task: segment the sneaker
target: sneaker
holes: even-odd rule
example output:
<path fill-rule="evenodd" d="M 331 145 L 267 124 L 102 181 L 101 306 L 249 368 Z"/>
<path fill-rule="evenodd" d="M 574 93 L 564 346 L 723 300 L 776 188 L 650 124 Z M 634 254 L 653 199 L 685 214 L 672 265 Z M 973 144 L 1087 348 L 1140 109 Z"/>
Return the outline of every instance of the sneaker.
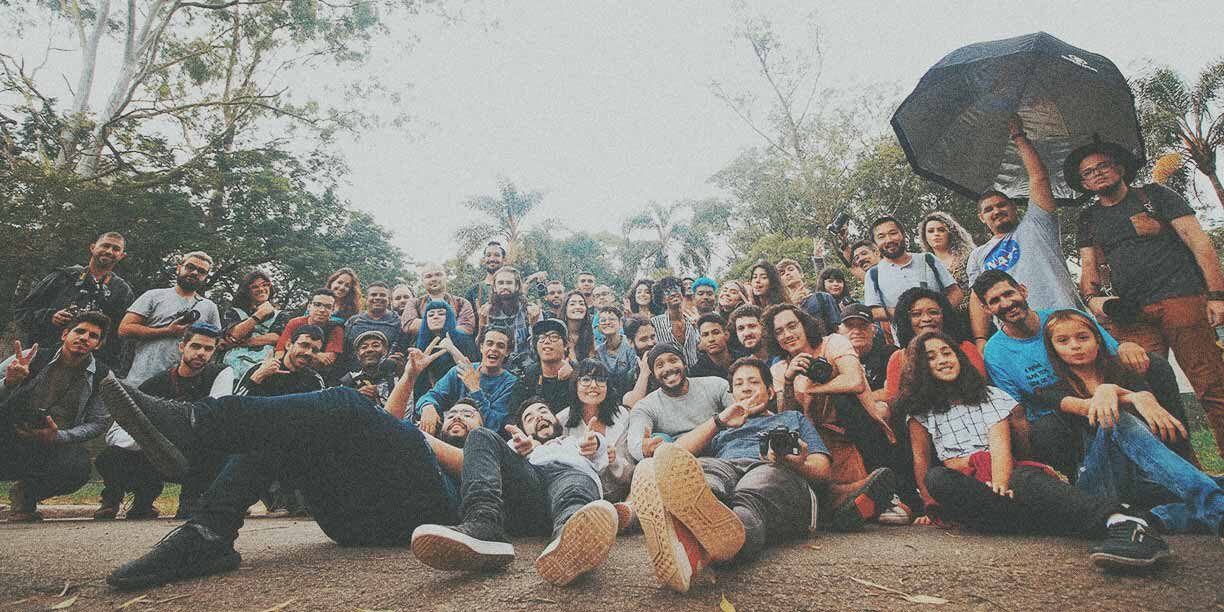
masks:
<path fill-rule="evenodd" d="M 635 531 L 640 531 L 640 527 L 637 515 L 632 502 L 628 501 L 613 503 L 614 508 L 617 513 L 618 525 L 618 534 L 623 534 Z"/>
<path fill-rule="evenodd" d="M 160 512 L 151 505 L 146 506 L 138 506 L 130 508 L 125 515 L 125 520 L 146 520 L 155 519 L 160 516 Z"/>
<path fill-rule="evenodd" d="M 7 521 L 11 523 L 32 523 L 41 521 L 43 517 L 37 510 L 37 501 L 28 499 L 26 494 L 24 481 L 15 481 L 9 490 L 10 512 Z"/>
<path fill-rule="evenodd" d="M 549 544 L 535 562 L 536 572 L 548 582 L 556 586 L 564 586 L 579 576 L 596 568 L 605 561 L 616 539 L 618 527 L 617 513 L 610 502 L 597 500 L 584 505 L 565 522 L 561 534 Z"/>
<path fill-rule="evenodd" d="M 192 432 L 194 416 L 192 403 L 157 398 L 141 392 L 110 375 L 101 382 L 101 395 L 115 420 L 140 446 L 151 463 L 168 479 L 179 480 L 187 473 L 189 463 L 186 452 L 194 437 Z"/>
<path fill-rule="evenodd" d="M 1148 567 L 1171 555 L 1168 545 L 1160 538 L 1138 522 L 1127 520 L 1118 523 L 1108 529 L 1105 540 L 1093 547 L 1090 557 L 1096 566 L 1106 569 Z"/>
<path fill-rule="evenodd" d="M 898 496 L 894 495 L 890 507 L 878 516 L 877 521 L 883 525 L 903 526 L 910 525 L 913 521 L 912 511 L 907 505 L 902 502 Z"/>
<path fill-rule="evenodd" d="M 740 551 L 745 541 L 745 528 L 739 517 L 716 497 L 706 482 L 704 473 L 697 459 L 685 449 L 675 444 L 664 444 L 655 453 L 656 462 L 655 466 L 657 486 L 665 509 L 688 528 L 714 561 L 729 561 Z"/>
<path fill-rule="evenodd" d="M 861 531 L 865 523 L 879 515 L 882 511 L 889 507 L 896 488 L 895 474 L 888 468 L 877 468 L 866 478 L 850 485 L 843 485 L 851 488 L 844 493 L 835 495 L 830 524 L 830 528 L 835 531 Z"/>
<path fill-rule="evenodd" d="M 108 585 L 123 590 L 148 587 L 188 578 L 210 575 L 237 569 L 242 557 L 233 549 L 232 541 L 222 537 L 211 529 L 199 524 L 188 523 L 178 527 L 165 536 L 149 553 L 116 569 L 107 579 Z"/>
<path fill-rule="evenodd" d="M 691 532 L 664 509 L 655 475 L 655 459 L 648 459 L 636 465 L 631 488 L 630 497 L 640 522 L 648 551 L 657 578 L 661 584 L 677 592 L 686 593 L 701 570 L 709 561 L 709 555 L 701 546 Z"/>
<path fill-rule="evenodd" d="M 109 503 L 104 501 L 96 511 L 94 512 L 93 517 L 94 520 L 114 520 L 119 512 L 120 508 L 118 504 Z"/>
<path fill-rule="evenodd" d="M 424 564 L 435 569 L 450 570 L 483 571 L 504 568 L 514 560 L 515 553 L 502 528 L 491 522 L 478 522 L 472 521 L 457 526 L 423 525 L 416 528 L 412 535 L 411 546 L 414 556 Z"/>
<path fill-rule="evenodd" d="M 7 519 L 7 523 L 34 523 L 42 521 L 43 519 L 42 515 L 36 510 L 20 510 L 14 509 L 11 510 Z"/>

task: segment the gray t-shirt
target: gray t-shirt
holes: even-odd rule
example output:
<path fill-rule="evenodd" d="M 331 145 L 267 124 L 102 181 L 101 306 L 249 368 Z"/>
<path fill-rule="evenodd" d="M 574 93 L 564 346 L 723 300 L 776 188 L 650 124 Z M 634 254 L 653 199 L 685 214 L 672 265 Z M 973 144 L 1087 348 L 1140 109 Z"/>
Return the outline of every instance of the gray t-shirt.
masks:
<path fill-rule="evenodd" d="M 904 265 L 897 265 L 884 258 L 874 267 L 875 273 L 869 270 L 865 280 L 864 303 L 869 306 L 882 306 L 889 309 L 894 308 L 901 294 L 910 288 L 923 286 L 934 291 L 940 291 L 956 285 L 956 280 L 948 269 L 938 258 L 929 253 L 911 253 L 910 261 Z"/>
<path fill-rule="evenodd" d="M 1060 243 L 1059 219 L 1031 201 L 1016 230 L 1000 238 L 995 237 L 971 251 L 966 268 L 968 279 L 971 285 L 983 271 L 996 269 L 1006 272 L 1029 289 L 1028 304 L 1033 309 L 1052 309 L 1083 308 L 1076 288 L 1067 270 Z"/>
<path fill-rule="evenodd" d="M 678 397 L 669 396 L 659 389 L 652 392 L 638 402 L 631 411 L 628 429 L 628 450 L 635 460 L 641 461 L 643 457 L 642 441 L 648 427 L 652 433 L 661 433 L 673 436 L 687 432 L 708 420 L 733 403 L 727 380 L 716 377 L 688 378 L 689 390 L 685 395 Z"/>
<path fill-rule="evenodd" d="M 182 298 L 173 288 L 152 289 L 138 297 L 128 309 L 129 313 L 141 315 L 145 326 L 158 327 L 170 323 L 179 314 L 187 310 L 194 310 L 200 313 L 199 321 L 220 328 L 220 319 L 217 307 L 210 299 L 200 297 Z M 180 360 L 177 337 L 164 337 L 151 340 L 139 340 L 134 342 L 133 362 L 126 381 L 137 386 L 154 375 L 169 368 Z"/>

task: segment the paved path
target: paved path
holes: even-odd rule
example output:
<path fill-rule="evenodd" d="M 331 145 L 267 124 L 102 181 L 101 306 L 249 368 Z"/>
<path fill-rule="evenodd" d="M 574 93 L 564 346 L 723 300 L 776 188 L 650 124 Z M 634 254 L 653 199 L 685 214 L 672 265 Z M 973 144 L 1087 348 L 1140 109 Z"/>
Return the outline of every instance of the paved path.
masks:
<path fill-rule="evenodd" d="M 774 549 L 763 560 L 735 571 L 721 571 L 685 596 L 657 588 L 640 535 L 621 537 L 604 567 L 562 590 L 539 580 L 530 563 L 546 543 L 541 539 L 516 539 L 519 560 L 504 574 L 489 576 L 436 572 L 419 564 L 407 549 L 345 549 L 332 544 L 313 523 L 286 519 L 250 520 L 237 545 L 245 560 L 240 571 L 130 594 L 107 590 L 103 577 L 119 564 L 143 553 L 178 523 L 170 520 L 102 523 L 88 520 L 49 521 L 34 525 L 0 525 L 0 610 L 41 610 L 79 594 L 70 610 L 111 610 L 142 594 L 148 599 L 128 606 L 129 611 L 267 610 L 289 601 L 280 610 L 441 610 L 650 611 L 717 610 L 723 595 L 739 610 L 1127 610 L 1224 610 L 1224 546 L 1213 536 L 1184 536 L 1169 538 L 1177 557 L 1161 571 L 1149 576 L 1106 575 L 1093 569 L 1087 559 L 1088 542 L 1034 537 L 986 537 L 932 528 L 873 528 L 865 534 L 825 534 Z M 948 605 L 915 605 L 880 589 L 854 582 L 851 576 L 909 593 L 946 598 Z M 67 597 L 57 597 L 66 580 L 72 584 Z"/>

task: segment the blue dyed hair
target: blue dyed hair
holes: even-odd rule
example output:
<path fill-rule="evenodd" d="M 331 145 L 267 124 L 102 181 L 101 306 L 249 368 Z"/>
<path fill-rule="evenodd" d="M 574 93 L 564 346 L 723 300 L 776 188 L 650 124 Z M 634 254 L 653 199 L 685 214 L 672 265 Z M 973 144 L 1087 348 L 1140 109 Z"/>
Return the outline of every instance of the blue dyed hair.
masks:
<path fill-rule="evenodd" d="M 457 326 L 457 321 L 455 313 L 452 307 L 445 300 L 431 300 L 421 309 L 421 325 L 417 335 L 416 347 L 422 350 L 424 350 L 435 336 L 455 333 Z M 446 312 L 446 318 L 443 329 L 439 332 L 434 332 L 428 329 L 427 318 L 427 313 L 431 310 L 437 309 L 444 309 Z"/>
<path fill-rule="evenodd" d="M 692 281 L 691 290 L 695 292 L 698 287 L 707 286 L 717 293 L 718 289 L 718 283 L 711 278 L 706 276 L 702 276 Z"/>

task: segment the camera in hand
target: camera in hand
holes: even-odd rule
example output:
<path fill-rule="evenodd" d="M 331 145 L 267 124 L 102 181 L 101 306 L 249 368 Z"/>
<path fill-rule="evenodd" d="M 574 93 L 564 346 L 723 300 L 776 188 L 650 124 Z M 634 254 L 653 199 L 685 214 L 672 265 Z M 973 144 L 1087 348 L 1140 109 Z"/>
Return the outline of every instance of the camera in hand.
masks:
<path fill-rule="evenodd" d="M 199 320 L 201 315 L 198 311 L 192 310 L 186 310 L 176 314 L 171 321 L 163 325 L 163 327 L 174 325 L 185 325 L 190 326 Z"/>
<path fill-rule="evenodd" d="M 537 280 L 534 284 L 532 289 L 535 295 L 538 299 L 542 299 L 546 297 L 547 293 L 547 282 Z"/>
<path fill-rule="evenodd" d="M 830 381 L 834 375 L 834 367 L 828 360 L 823 357 L 817 357 L 810 360 L 810 363 L 804 373 L 809 379 L 818 384 L 824 384 Z"/>
<path fill-rule="evenodd" d="M 12 415 L 14 421 L 14 425 L 28 429 L 43 429 L 48 427 L 46 420 L 50 414 L 46 409 L 33 407 L 29 401 L 23 401 L 15 403 Z"/>
<path fill-rule="evenodd" d="M 850 220 L 850 217 L 847 211 L 843 210 L 837 213 L 831 223 L 826 226 L 826 230 L 831 234 L 838 237 L 842 231 L 848 224 Z"/>
<path fill-rule="evenodd" d="M 358 388 L 369 385 L 378 385 L 380 380 L 395 379 L 397 372 L 398 365 L 395 361 L 389 358 L 383 358 L 379 363 L 373 375 L 367 373 L 363 371 L 353 378 L 353 387 Z"/>
<path fill-rule="evenodd" d="M 771 429 L 758 433 L 760 457 L 767 457 L 768 451 L 772 450 L 777 458 L 786 455 L 796 455 L 800 454 L 799 433 L 783 425 L 778 425 Z"/>

